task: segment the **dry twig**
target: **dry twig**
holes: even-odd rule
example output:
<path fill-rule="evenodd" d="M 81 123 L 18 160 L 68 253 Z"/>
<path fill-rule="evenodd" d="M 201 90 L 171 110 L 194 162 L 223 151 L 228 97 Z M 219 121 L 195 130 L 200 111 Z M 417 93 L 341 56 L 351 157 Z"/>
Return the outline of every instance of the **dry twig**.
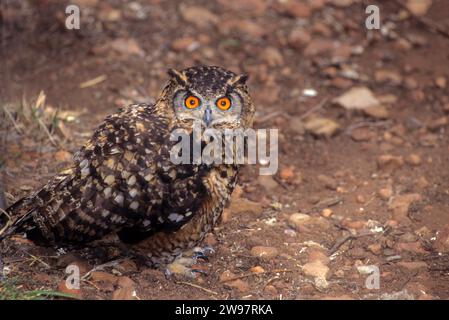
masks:
<path fill-rule="evenodd" d="M 321 102 L 312 108 L 308 110 L 299 117 L 302 120 L 306 118 L 310 115 L 314 113 L 324 107 L 328 100 L 327 98 L 324 98 Z"/>
<path fill-rule="evenodd" d="M 260 118 L 256 119 L 255 118 L 255 122 L 261 124 L 259 123 L 264 123 L 273 118 L 277 116 L 284 116 L 285 118 L 285 112 L 283 111 L 274 111 L 276 112 L 272 112 Z"/>
<path fill-rule="evenodd" d="M 421 17 L 416 15 L 407 8 L 408 7 L 398 0 L 395 0 L 394 2 L 409 13 L 409 14 L 425 26 L 432 32 L 438 34 L 439 34 L 449 39 L 449 31 L 437 23 L 430 19 L 426 17 Z"/>
<path fill-rule="evenodd" d="M 223 280 L 222 282 L 227 282 L 236 280 L 253 276 L 265 275 L 266 274 L 280 273 L 293 272 L 293 270 L 285 269 L 276 269 L 276 270 L 260 272 L 258 273 L 251 273 L 245 274 L 238 276 L 232 277 L 228 279 Z"/>
<path fill-rule="evenodd" d="M 275 117 L 279 116 L 286 117 L 290 117 L 283 111 L 274 111 L 260 118 L 256 119 L 255 120 L 256 123 L 261 124 L 259 123 L 264 123 L 270 120 Z M 324 98 L 321 102 L 301 115 L 300 114 L 299 119 L 303 120 L 323 107 L 326 103 L 328 99 Z"/>
<path fill-rule="evenodd" d="M 364 121 L 358 122 L 349 126 L 345 131 L 345 133 L 349 135 L 351 134 L 353 130 L 364 127 L 387 127 L 391 122 L 390 120 L 386 120 L 384 121 Z"/>
<path fill-rule="evenodd" d="M 330 256 L 336 252 L 340 247 L 348 241 L 351 240 L 367 236 L 372 236 L 380 234 L 369 231 L 365 231 L 367 232 L 362 232 L 358 234 L 348 234 L 339 238 L 335 241 L 335 243 L 329 251 L 328 254 Z"/>
<path fill-rule="evenodd" d="M 125 259 L 119 259 L 111 261 L 110 261 L 106 263 L 99 265 L 95 267 L 86 273 L 81 279 L 82 280 L 86 280 L 90 276 L 92 272 L 100 270 L 104 270 L 104 268 L 109 267 L 113 267 L 119 265 L 117 264 L 121 262 Z"/>
<path fill-rule="evenodd" d="M 48 264 L 38 257 L 31 254 L 25 251 L 22 251 L 29 255 L 32 259 L 32 262 L 30 264 L 31 267 L 35 262 L 39 262 L 43 265 L 48 269 L 51 269 L 50 265 Z"/>
<path fill-rule="evenodd" d="M 182 284 L 190 286 L 195 288 L 200 289 L 206 292 L 214 295 L 218 295 L 218 293 L 209 289 L 203 287 L 192 283 L 181 281 L 177 282 L 174 283 L 178 284 Z"/>

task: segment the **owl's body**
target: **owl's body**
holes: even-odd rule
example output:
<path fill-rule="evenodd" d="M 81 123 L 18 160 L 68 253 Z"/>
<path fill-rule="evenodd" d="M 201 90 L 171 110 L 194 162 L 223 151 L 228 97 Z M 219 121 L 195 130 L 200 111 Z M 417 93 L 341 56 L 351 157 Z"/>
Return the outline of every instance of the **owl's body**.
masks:
<path fill-rule="evenodd" d="M 0 239 L 15 233 L 26 232 L 28 238 L 38 243 L 58 246 L 83 244 L 101 238 L 110 233 L 116 233 L 124 242 L 133 243 L 136 250 L 147 256 L 152 264 L 156 265 L 168 263 L 185 250 L 197 245 L 216 223 L 235 185 L 239 166 L 232 164 L 209 165 L 199 164 L 174 164 L 170 158 L 170 150 L 176 142 L 170 140 L 171 131 L 178 128 L 191 132 L 194 119 L 219 128 L 251 127 L 254 110 L 244 83 L 246 77 L 236 75 L 217 67 L 192 67 L 181 72 L 171 71 L 172 77 L 154 105 L 141 104 L 129 106 L 106 118 L 90 139 L 75 156 L 73 165 L 54 177 L 41 190 L 19 201 L 6 210 L 12 219 Z M 226 96 L 234 108 L 214 113 L 212 104 Z M 188 104 L 194 98 L 199 101 L 195 108 Z"/>

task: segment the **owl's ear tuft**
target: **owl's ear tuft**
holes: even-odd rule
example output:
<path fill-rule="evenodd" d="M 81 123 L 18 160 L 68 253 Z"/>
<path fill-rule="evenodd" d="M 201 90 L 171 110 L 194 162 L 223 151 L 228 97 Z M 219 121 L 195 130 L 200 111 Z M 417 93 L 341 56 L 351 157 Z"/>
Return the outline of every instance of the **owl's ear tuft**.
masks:
<path fill-rule="evenodd" d="M 174 69 L 168 69 L 167 74 L 174 79 L 181 85 L 187 85 L 187 78 L 184 73 L 178 71 Z"/>
<path fill-rule="evenodd" d="M 237 75 L 228 80 L 228 84 L 232 86 L 240 85 L 244 85 L 248 79 L 249 77 L 249 75 L 247 74 L 240 74 L 238 75 Z"/>

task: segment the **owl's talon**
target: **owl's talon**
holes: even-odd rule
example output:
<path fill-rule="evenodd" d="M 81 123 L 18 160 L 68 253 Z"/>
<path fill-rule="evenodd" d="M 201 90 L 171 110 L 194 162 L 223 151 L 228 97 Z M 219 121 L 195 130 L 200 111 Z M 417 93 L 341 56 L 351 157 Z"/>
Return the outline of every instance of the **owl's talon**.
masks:
<path fill-rule="evenodd" d="M 207 255 L 211 255 L 216 253 L 214 252 L 216 252 L 214 248 L 210 246 L 207 246 L 203 247 L 204 253 Z"/>
<path fill-rule="evenodd" d="M 178 276 L 185 277 L 193 279 L 197 278 L 201 276 L 207 276 L 208 274 L 207 270 L 204 269 L 200 266 L 196 265 L 193 267 L 188 267 L 182 264 L 175 262 L 169 264 L 163 271 L 166 279 L 168 280 L 172 280 L 174 276 Z"/>
<path fill-rule="evenodd" d="M 215 253 L 215 250 L 210 246 L 206 246 L 202 247 L 195 247 L 193 250 L 194 253 L 200 253 L 205 256 L 207 256 Z"/>
<path fill-rule="evenodd" d="M 203 276 L 209 276 L 208 267 L 201 264 L 209 262 L 208 254 L 211 254 L 215 252 L 215 250 L 208 246 L 204 247 L 196 247 L 189 251 L 184 253 L 176 258 L 172 263 L 168 264 L 164 270 L 165 278 L 170 279 L 175 275 L 180 275 L 185 277 L 194 279 Z"/>
<path fill-rule="evenodd" d="M 203 262 L 209 262 L 209 256 L 215 253 L 215 251 L 212 247 L 208 246 L 203 246 L 205 247 L 196 247 L 191 251 L 193 251 L 192 258 L 194 261 L 203 260 Z"/>
<path fill-rule="evenodd" d="M 167 280 L 171 280 L 172 276 L 172 272 L 168 269 L 170 268 L 165 268 L 163 271 L 164 275 L 166 279 Z"/>
<path fill-rule="evenodd" d="M 169 280 L 171 276 L 171 272 L 167 269 L 169 268 L 164 268 L 163 271 L 163 273 L 166 279 Z"/>
<path fill-rule="evenodd" d="M 192 267 L 191 271 L 195 278 L 202 276 L 207 276 L 209 275 L 208 271 L 204 268 L 200 266 L 194 266 L 196 267 Z"/>
<path fill-rule="evenodd" d="M 204 261 L 205 262 L 209 262 L 209 258 L 202 252 L 195 252 L 193 255 L 192 259 L 195 259 L 193 260 L 198 261 L 200 259 Z"/>

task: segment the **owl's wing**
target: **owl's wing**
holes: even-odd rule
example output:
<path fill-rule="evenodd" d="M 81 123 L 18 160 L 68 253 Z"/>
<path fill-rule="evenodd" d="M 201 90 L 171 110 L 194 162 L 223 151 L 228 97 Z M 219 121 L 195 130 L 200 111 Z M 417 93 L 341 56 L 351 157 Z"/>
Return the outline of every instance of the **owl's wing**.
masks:
<path fill-rule="evenodd" d="M 148 203 L 149 207 L 160 205 L 166 191 L 163 186 L 151 184 L 155 177 L 156 167 L 153 160 L 158 156 L 159 147 L 163 142 L 166 135 L 167 120 L 154 114 L 152 106 L 142 104 L 128 107 L 116 114 L 109 116 L 80 151 L 75 155 L 73 166 L 56 176 L 40 190 L 34 194 L 21 200 L 6 210 L 13 220 L 12 224 L 0 235 L 0 239 L 17 232 L 26 232 L 29 238 L 38 242 L 51 243 L 70 243 L 85 242 L 100 238 L 111 231 L 117 231 L 126 226 L 132 226 L 143 221 L 146 213 L 140 206 L 144 203 Z"/>
<path fill-rule="evenodd" d="M 172 234 L 178 234 L 180 229 L 188 230 L 184 228 L 189 224 L 198 224 L 197 228 L 201 228 L 207 221 L 213 224 L 218 218 L 235 185 L 238 169 L 237 165 L 211 165 L 199 164 L 174 165 L 169 159 L 167 152 L 170 148 L 170 143 L 166 143 L 162 148 L 157 162 L 159 167 L 158 174 L 165 183 L 166 193 L 161 206 L 155 211 L 150 213 L 150 224 L 136 224 L 132 226 L 123 228 L 118 234 L 121 240 L 127 243 L 135 243 L 147 239 L 151 243 L 158 243 L 151 241 L 158 235 L 164 234 L 168 236 Z M 190 221 L 200 219 L 199 223 Z M 197 237 L 196 233 L 190 236 Z"/>
<path fill-rule="evenodd" d="M 151 164 L 145 166 L 149 176 L 154 175 L 149 181 L 146 194 L 150 194 L 155 201 L 143 200 L 147 205 L 144 218 L 140 222 L 125 226 L 118 234 L 121 240 L 128 243 L 133 243 L 148 237 L 157 232 L 169 232 L 180 228 L 191 219 L 196 214 L 207 196 L 207 191 L 203 182 L 204 175 L 207 175 L 211 168 L 202 164 L 175 164 L 171 158 L 171 152 L 175 146 L 180 141 L 172 141 L 169 134 L 167 134 L 164 141 L 160 144 L 156 156 L 152 158 Z M 192 140 L 192 133 L 190 133 L 190 139 Z"/>
<path fill-rule="evenodd" d="M 196 215 L 207 197 L 208 193 L 202 180 L 205 175 L 209 172 L 209 169 L 203 166 L 187 165 L 174 165 L 169 163 L 166 158 L 162 159 L 158 158 L 158 167 L 157 172 L 158 176 L 163 182 L 158 184 L 160 190 L 164 190 L 162 199 L 158 206 L 148 207 L 146 217 L 140 222 L 129 226 L 125 226 L 118 234 L 121 240 L 127 243 L 134 243 L 144 239 L 152 235 L 157 232 L 170 232 L 179 229 Z"/>
<path fill-rule="evenodd" d="M 150 236 L 142 237 L 139 242 L 134 245 L 133 249 L 143 255 L 148 257 L 150 262 L 156 266 L 162 263 L 171 261 L 169 257 L 167 259 L 167 251 L 171 251 L 182 250 L 193 246 L 203 239 L 207 232 L 211 231 L 221 214 L 223 209 L 233 190 L 237 179 L 238 169 L 237 165 L 222 165 L 210 167 L 202 177 L 202 184 L 206 191 L 202 195 L 197 207 L 189 220 L 184 221 L 180 228 L 172 229 L 173 223 L 170 219 L 164 220 L 163 227 L 170 228 L 170 232 L 158 232 Z"/>

